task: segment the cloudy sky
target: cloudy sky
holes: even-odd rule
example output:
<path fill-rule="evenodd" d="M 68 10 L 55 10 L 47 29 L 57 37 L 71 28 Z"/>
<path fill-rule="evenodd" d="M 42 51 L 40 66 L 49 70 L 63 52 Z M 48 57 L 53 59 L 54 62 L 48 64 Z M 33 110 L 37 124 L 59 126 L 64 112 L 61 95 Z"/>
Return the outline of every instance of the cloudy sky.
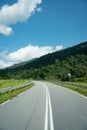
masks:
<path fill-rule="evenodd" d="M 17 63 L 29 60 L 33 58 L 42 56 L 42 55 L 54 52 L 74 45 L 85 41 L 87 40 L 87 0 L 54 0 L 56 1 L 50 0 L 0 0 L 0 69 Z"/>

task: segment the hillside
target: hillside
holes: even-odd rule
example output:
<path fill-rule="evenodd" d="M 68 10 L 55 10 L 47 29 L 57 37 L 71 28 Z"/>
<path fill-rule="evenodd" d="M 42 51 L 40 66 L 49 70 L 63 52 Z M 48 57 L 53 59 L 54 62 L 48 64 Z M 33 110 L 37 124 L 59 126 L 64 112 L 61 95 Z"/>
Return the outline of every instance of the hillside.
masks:
<path fill-rule="evenodd" d="M 87 75 L 87 42 L 85 42 L 80 44 L 79 44 L 75 46 L 59 51 L 49 54 L 43 56 L 39 58 L 33 60 L 29 62 L 29 61 L 22 63 L 21 64 L 10 67 L 3 70 L 0 70 L 0 77 L 3 78 L 26 78 L 43 79 L 55 79 L 55 78 L 63 80 L 67 80 L 67 76 L 66 76 L 69 71 L 72 75 L 72 79 L 79 78 L 81 79 L 86 77 Z"/>
<path fill-rule="evenodd" d="M 14 64 L 14 65 L 9 67 L 9 69 L 19 68 L 26 65 L 27 64 L 29 64 L 38 58 L 34 58 L 34 59 L 27 61 L 16 64 Z"/>

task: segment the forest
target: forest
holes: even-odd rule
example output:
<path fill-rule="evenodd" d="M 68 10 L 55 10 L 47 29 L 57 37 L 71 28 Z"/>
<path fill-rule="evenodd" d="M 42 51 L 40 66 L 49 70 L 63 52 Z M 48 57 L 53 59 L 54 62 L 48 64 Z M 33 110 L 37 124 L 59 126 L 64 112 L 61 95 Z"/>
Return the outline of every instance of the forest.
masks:
<path fill-rule="evenodd" d="M 63 81 L 68 81 L 69 79 L 69 78 L 68 74 L 70 73 L 71 75 L 70 80 L 73 81 L 83 81 L 87 82 L 87 42 L 83 42 L 75 46 L 64 49 L 63 50 L 48 54 L 43 56 L 39 58 L 34 59 L 30 61 L 27 61 L 27 62 L 12 66 L 11 67 L 0 70 L 0 79 L 28 79 L 45 80 L 53 80 L 55 79 Z"/>

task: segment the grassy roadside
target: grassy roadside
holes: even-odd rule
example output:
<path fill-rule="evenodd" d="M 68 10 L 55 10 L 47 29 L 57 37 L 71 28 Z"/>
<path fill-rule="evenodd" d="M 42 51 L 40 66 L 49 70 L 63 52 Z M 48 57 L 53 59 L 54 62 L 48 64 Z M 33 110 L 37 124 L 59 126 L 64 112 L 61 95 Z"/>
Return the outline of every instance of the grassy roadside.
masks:
<path fill-rule="evenodd" d="M 0 95 L 0 104 L 8 100 L 13 98 L 14 97 L 15 97 L 19 94 L 31 88 L 32 86 L 33 88 L 34 83 L 31 83 L 31 84 L 23 88 L 18 89 L 10 92 L 4 93 Z"/>
<path fill-rule="evenodd" d="M 70 89 L 83 95 L 87 97 L 87 89 L 86 88 L 78 87 L 66 84 L 58 83 L 60 82 L 54 81 L 56 82 L 52 82 L 60 86 Z"/>
<path fill-rule="evenodd" d="M 83 85 L 87 86 L 87 83 L 85 82 L 71 82 L 73 83 Z"/>
<path fill-rule="evenodd" d="M 10 79 L 8 80 L 0 80 L 0 88 L 4 88 L 14 86 L 23 84 L 27 83 L 27 80 L 18 80 Z"/>

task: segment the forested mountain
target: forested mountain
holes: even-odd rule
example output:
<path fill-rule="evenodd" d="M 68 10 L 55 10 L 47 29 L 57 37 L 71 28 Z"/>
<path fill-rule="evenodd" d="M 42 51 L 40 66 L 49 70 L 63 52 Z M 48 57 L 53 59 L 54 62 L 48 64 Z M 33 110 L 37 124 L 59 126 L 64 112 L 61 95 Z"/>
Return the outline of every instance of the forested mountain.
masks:
<path fill-rule="evenodd" d="M 0 77 L 3 78 L 25 78 L 42 79 L 54 79 L 67 80 L 68 78 L 67 74 L 70 73 L 71 73 L 71 80 L 87 80 L 87 42 L 85 42 L 78 45 L 59 51 L 49 54 L 43 56 L 39 58 L 35 59 L 30 62 L 25 62 L 19 65 L 14 66 L 1 70 L 0 71 Z"/>

